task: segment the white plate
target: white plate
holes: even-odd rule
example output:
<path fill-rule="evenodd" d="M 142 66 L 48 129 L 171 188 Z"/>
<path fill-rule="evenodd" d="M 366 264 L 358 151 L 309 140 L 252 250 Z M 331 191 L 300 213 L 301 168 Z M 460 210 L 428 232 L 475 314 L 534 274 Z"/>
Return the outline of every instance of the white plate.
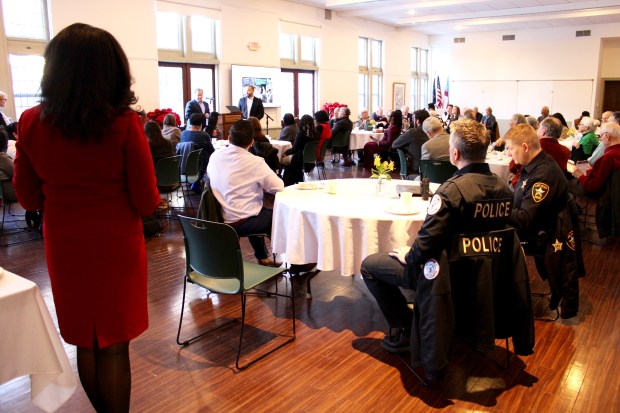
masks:
<path fill-rule="evenodd" d="M 321 189 L 324 187 L 322 185 L 313 183 L 306 182 L 304 183 L 298 183 L 296 186 L 297 189 L 304 190 L 316 190 Z"/>
<path fill-rule="evenodd" d="M 414 215 L 418 213 L 420 212 L 416 210 L 415 211 L 412 207 L 410 208 L 406 208 L 401 205 L 397 204 L 395 205 L 390 205 L 385 208 L 385 212 L 398 215 Z"/>

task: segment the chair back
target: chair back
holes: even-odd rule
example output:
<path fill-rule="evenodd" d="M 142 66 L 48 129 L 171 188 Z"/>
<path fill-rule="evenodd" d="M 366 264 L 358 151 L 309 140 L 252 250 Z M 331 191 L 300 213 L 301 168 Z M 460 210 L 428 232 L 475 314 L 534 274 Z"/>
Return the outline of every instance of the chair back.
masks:
<path fill-rule="evenodd" d="M 199 219 L 222 223 L 224 222 L 222 214 L 222 209 L 220 204 L 214 195 L 210 187 L 210 183 L 207 179 L 204 186 L 197 214 L 197 218 Z"/>
<path fill-rule="evenodd" d="M 620 235 L 620 170 L 616 170 L 608 177 L 603 192 L 597 201 L 596 214 L 596 224 L 600 239 L 610 236 L 615 236 Z"/>
<path fill-rule="evenodd" d="M 195 145 L 193 142 L 178 142 L 176 149 L 176 154 L 182 156 L 180 163 L 180 173 L 185 176 L 186 173 L 187 161 L 190 154 L 194 149 Z"/>
<path fill-rule="evenodd" d="M 174 190 L 180 185 L 180 175 L 179 170 L 181 155 L 172 156 L 160 159 L 157 163 L 155 172 L 158 188 L 166 190 L 167 189 Z"/>
<path fill-rule="evenodd" d="M 402 179 L 407 179 L 408 174 L 407 165 L 407 159 L 406 154 L 403 150 L 399 149 L 397 149 L 397 151 L 400 163 L 400 174 Z"/>
<path fill-rule="evenodd" d="M 426 160 L 420 160 L 420 168 L 421 178 L 429 178 L 431 183 L 436 183 L 441 184 L 451 177 L 458 169 L 448 161 Z"/>
<path fill-rule="evenodd" d="M 328 144 L 328 138 L 327 140 L 323 140 L 320 149 L 320 157 L 318 157 L 319 162 L 320 161 L 323 161 L 325 158 L 326 153 Z"/>
<path fill-rule="evenodd" d="M 332 135 L 332 147 L 335 148 L 349 147 L 351 131 L 341 130 Z"/>
<path fill-rule="evenodd" d="M 314 164 L 317 160 L 317 149 L 319 141 L 315 140 L 314 141 L 310 141 L 305 144 L 303 151 L 303 163 L 308 164 Z"/>
<path fill-rule="evenodd" d="M 226 224 L 206 221 L 179 215 L 179 219 L 181 223 L 184 236 L 187 273 L 194 271 L 207 278 L 238 280 L 238 293 L 243 292 L 243 285 L 244 273 L 241 248 L 237 234 L 233 228 Z"/>
<path fill-rule="evenodd" d="M 189 153 L 186 163 L 186 167 L 184 175 L 186 180 L 190 178 L 197 178 L 199 174 L 200 164 L 200 157 L 202 150 L 201 148 L 200 150 L 196 150 Z"/>

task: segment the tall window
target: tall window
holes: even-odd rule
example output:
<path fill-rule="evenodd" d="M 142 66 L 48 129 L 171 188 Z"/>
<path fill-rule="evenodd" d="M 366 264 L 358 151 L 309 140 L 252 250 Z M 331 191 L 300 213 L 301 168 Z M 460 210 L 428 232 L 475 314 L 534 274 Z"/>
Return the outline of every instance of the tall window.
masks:
<path fill-rule="evenodd" d="M 313 115 L 316 107 L 315 94 L 316 85 L 315 78 L 318 67 L 319 45 L 319 28 L 303 24 L 280 21 L 280 57 L 282 70 L 281 83 L 281 92 L 280 100 L 282 114 L 291 113 L 298 118 L 306 114 Z"/>
<path fill-rule="evenodd" d="M 428 52 L 428 50 L 415 47 L 411 48 L 411 103 L 414 110 L 425 108 L 427 104 L 431 101 L 432 97 L 429 96 Z"/>
<path fill-rule="evenodd" d="M 14 110 L 15 120 L 19 119 L 23 111 L 37 104 L 40 96 L 40 84 L 44 64 L 43 53 L 49 38 L 49 29 L 47 11 L 47 5 L 45 0 L 2 0 L 2 12 L 4 20 L 5 35 L 7 39 L 9 71 L 11 78 L 11 84 L 6 91 L 12 98 L 8 103 L 7 112 L 11 114 L 11 106 Z"/>
<path fill-rule="evenodd" d="M 203 89 L 203 99 L 209 103 L 211 112 L 218 110 L 216 98 L 215 79 L 215 65 L 219 63 L 218 54 L 219 20 L 212 10 L 192 6 L 162 2 L 158 2 L 158 10 L 156 15 L 157 41 L 159 60 L 159 92 L 161 108 L 172 108 L 183 120 L 185 103 L 194 98 L 194 90 L 198 88 Z"/>
<path fill-rule="evenodd" d="M 369 38 L 360 37 L 358 40 L 358 62 L 359 66 L 358 85 L 358 105 L 359 110 L 366 108 L 372 113 L 383 104 L 383 60 L 382 41 Z"/>

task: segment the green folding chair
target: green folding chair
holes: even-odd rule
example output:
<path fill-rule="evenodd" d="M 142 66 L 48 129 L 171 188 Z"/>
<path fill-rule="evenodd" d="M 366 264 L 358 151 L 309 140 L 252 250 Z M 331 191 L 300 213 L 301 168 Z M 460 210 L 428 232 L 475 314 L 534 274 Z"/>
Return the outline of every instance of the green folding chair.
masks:
<path fill-rule="evenodd" d="M 420 166 L 421 178 L 429 178 L 430 183 L 436 183 L 441 184 L 451 177 L 458 169 L 448 161 L 426 160 L 420 160 Z"/>

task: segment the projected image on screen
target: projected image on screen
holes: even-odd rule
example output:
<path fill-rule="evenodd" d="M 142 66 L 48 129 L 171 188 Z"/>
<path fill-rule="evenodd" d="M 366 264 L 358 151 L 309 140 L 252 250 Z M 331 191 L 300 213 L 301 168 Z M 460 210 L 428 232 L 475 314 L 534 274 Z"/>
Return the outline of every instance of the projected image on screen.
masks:
<path fill-rule="evenodd" d="M 242 77 L 242 87 L 245 92 L 248 86 L 254 86 L 254 96 L 261 99 L 263 103 L 269 104 L 273 103 L 273 84 L 271 78 L 263 77 Z"/>

